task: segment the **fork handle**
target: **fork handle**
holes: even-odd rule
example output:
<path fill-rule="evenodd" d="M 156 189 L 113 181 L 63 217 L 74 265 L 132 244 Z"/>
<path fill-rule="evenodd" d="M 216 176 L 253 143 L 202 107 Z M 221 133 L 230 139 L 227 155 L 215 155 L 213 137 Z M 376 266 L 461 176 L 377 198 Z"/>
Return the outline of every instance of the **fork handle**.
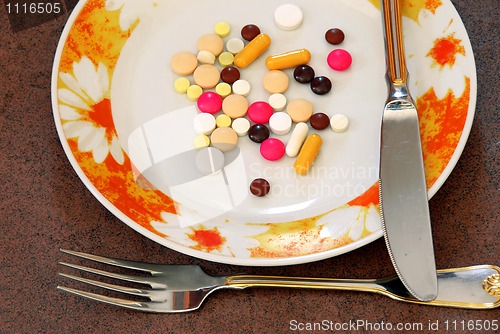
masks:
<path fill-rule="evenodd" d="M 381 0 L 382 5 L 383 23 L 387 63 L 387 77 L 390 83 L 394 85 L 405 85 L 407 80 L 407 70 L 404 53 L 404 49 L 402 27 L 402 17 L 400 3 L 401 0 Z"/>
<path fill-rule="evenodd" d="M 342 279 L 314 278 L 289 277 L 277 276 L 242 275 L 234 275 L 226 278 L 226 286 L 228 287 L 241 289 L 251 287 L 279 287 L 296 288 L 319 289 L 349 290 L 356 291 L 362 291 L 379 293 L 385 290 L 376 280 L 362 279 L 358 280 Z"/>

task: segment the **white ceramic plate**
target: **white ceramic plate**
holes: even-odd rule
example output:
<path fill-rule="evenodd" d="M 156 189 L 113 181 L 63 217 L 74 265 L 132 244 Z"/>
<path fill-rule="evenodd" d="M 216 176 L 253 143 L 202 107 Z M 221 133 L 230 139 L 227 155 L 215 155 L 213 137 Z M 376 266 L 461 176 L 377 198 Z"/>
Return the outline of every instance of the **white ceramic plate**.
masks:
<path fill-rule="evenodd" d="M 274 23 L 273 12 L 283 1 L 256 0 L 251 2 L 195 1 L 147 1 L 81 1 L 72 14 L 63 32 L 54 62 L 52 95 L 55 120 L 63 146 L 74 168 L 86 186 L 113 214 L 142 234 L 172 249 L 207 260 L 240 265 L 283 265 L 315 261 L 353 250 L 381 237 L 377 184 L 380 120 L 386 95 L 384 54 L 380 12 L 375 5 L 378 1 L 359 0 L 331 1 L 294 1 L 304 11 L 304 23 L 295 31 L 282 31 Z M 212 33 L 217 21 L 227 21 L 233 29 L 225 41 L 237 36 L 244 24 L 253 23 L 272 38 L 271 47 L 249 67 L 241 70 L 241 76 L 252 84 L 249 102 L 268 99 L 260 81 L 267 70 L 264 63 L 265 56 L 306 47 L 312 54 L 311 65 L 317 74 L 330 77 L 334 90 L 323 96 L 314 95 L 308 86 L 295 83 L 289 69 L 290 87 L 286 93 L 287 99 L 305 98 L 313 103 L 315 112 L 346 114 L 351 121 L 346 133 L 335 133 L 329 129 L 315 132 L 322 136 L 324 144 L 311 172 L 306 176 L 297 176 L 293 169 L 294 159 L 285 157 L 274 163 L 260 157 L 259 146 L 245 137 L 239 138 L 238 148 L 226 154 L 226 164 L 222 172 L 206 176 L 200 175 L 195 166 L 193 118 L 198 112 L 195 103 L 173 90 L 173 82 L 178 76 L 170 69 L 170 60 L 175 52 L 186 50 L 196 53 L 197 40 L 203 34 Z M 450 1 L 438 1 L 431 4 L 404 7 L 404 27 L 411 91 L 419 110 L 429 196 L 433 195 L 449 175 L 461 153 L 469 133 L 475 108 L 476 80 L 474 59 L 467 34 L 459 17 Z M 351 69 L 336 73 L 326 65 L 326 55 L 335 48 L 347 49 L 354 59 Z M 272 186 L 268 196 L 257 198 L 249 193 L 249 184 L 256 177 L 266 178 Z M 345 42 L 335 47 L 325 42 L 324 33 L 331 27 L 340 27 L 346 34 Z M 277 136 L 286 143 L 290 135 Z"/>

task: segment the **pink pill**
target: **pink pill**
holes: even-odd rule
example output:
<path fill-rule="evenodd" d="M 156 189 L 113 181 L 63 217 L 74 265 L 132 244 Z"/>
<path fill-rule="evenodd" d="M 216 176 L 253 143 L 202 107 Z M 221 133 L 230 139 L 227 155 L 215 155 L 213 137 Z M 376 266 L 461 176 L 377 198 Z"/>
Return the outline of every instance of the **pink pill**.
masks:
<path fill-rule="evenodd" d="M 208 91 L 210 92 L 205 92 L 198 98 L 197 103 L 198 109 L 202 112 L 213 114 L 217 113 L 222 107 L 222 101 L 223 101 L 220 95 L 215 92 L 214 92 Z"/>
<path fill-rule="evenodd" d="M 336 49 L 332 51 L 331 51 L 327 57 L 327 62 L 329 66 L 333 69 L 337 71 L 343 71 L 347 69 L 351 66 L 352 62 L 352 57 L 349 52 L 343 49 Z"/>
<path fill-rule="evenodd" d="M 280 139 L 274 138 L 269 138 L 260 144 L 260 152 L 263 157 L 267 160 L 274 161 L 278 160 L 283 157 L 284 154 L 286 149 L 284 144 Z"/>
<path fill-rule="evenodd" d="M 259 124 L 263 124 L 268 122 L 274 111 L 273 107 L 266 102 L 262 101 L 258 101 L 251 104 L 248 109 L 248 113 L 247 114 L 251 121 L 252 121 Z"/>

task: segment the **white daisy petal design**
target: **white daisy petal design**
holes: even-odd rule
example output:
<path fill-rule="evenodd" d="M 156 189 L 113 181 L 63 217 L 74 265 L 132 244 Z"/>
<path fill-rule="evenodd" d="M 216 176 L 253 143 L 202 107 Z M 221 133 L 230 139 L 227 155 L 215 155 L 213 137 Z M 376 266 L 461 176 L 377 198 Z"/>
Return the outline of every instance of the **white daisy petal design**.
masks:
<path fill-rule="evenodd" d="M 97 67 L 97 79 L 99 87 L 99 93 L 100 93 L 97 101 L 98 101 L 102 100 L 105 96 L 105 95 L 109 90 L 109 74 L 106 66 L 102 63 L 100 61 Z"/>
<path fill-rule="evenodd" d="M 102 142 L 104 138 L 105 133 L 105 129 L 101 128 L 96 128 L 94 126 L 91 135 L 84 137 L 80 136 L 78 140 L 78 147 L 80 151 L 85 152 L 91 151 L 98 148 L 99 145 L 102 145 Z"/>
<path fill-rule="evenodd" d="M 216 228 L 221 237 L 226 240 L 221 247 L 210 251 L 213 253 L 233 257 L 242 257 L 247 258 L 251 256 L 250 250 L 259 246 L 259 242 L 252 237 L 266 232 L 268 227 L 260 225 L 244 225 L 240 226 L 236 229 L 223 227 L 226 223 L 208 223 L 203 225 L 203 229 L 211 230 Z M 197 244 L 194 240 L 189 237 L 190 232 L 190 228 L 180 229 L 177 215 L 171 213 L 163 212 L 161 217 L 166 221 L 162 222 L 151 222 L 152 227 L 161 233 L 166 235 L 168 239 L 175 240 L 175 242 L 187 247 L 192 247 L 196 248 Z M 197 226 L 192 227 L 196 230 Z"/>
<path fill-rule="evenodd" d="M 63 128 L 68 139 L 73 138 L 77 139 L 79 150 L 83 152 L 92 152 L 95 163 L 103 163 L 109 155 L 119 164 L 124 164 L 125 156 L 116 134 L 114 127 L 110 126 L 111 110 L 111 103 L 109 99 L 110 80 L 108 70 L 104 63 L 98 63 L 96 67 L 88 57 L 83 56 L 80 61 L 73 63 L 73 74 L 61 72 L 60 79 L 68 88 L 60 88 L 58 92 L 60 117 L 64 123 Z"/>
<path fill-rule="evenodd" d="M 154 0 L 106 0 L 106 10 L 111 11 L 119 10 L 121 9 L 119 22 L 121 30 L 128 30 L 134 23 L 147 15 L 148 11 L 154 10 L 154 5 L 158 2 Z"/>
<path fill-rule="evenodd" d="M 374 232 L 382 229 L 381 220 L 379 213 L 376 208 L 375 206 L 370 206 L 367 213 L 366 212 L 365 221 L 365 225 L 366 229 L 370 232 Z"/>
<path fill-rule="evenodd" d="M 380 217 L 375 207 L 372 204 L 369 208 L 358 206 L 347 206 L 341 207 L 322 217 L 318 220 L 317 225 L 323 225 L 323 228 L 320 233 L 322 237 L 339 238 L 347 234 L 349 238 L 355 241 L 360 239 L 365 229 L 370 232 L 373 232 L 381 229 Z"/>
<path fill-rule="evenodd" d="M 62 118 L 66 120 L 71 120 L 72 121 L 80 119 L 82 116 L 75 108 L 65 105 L 60 105 L 59 108 L 59 110 L 61 117 Z"/>
<path fill-rule="evenodd" d="M 79 109 L 90 110 L 92 109 L 84 102 L 80 96 L 76 95 L 73 91 L 63 88 L 58 90 L 58 97 L 60 101 L 70 106 L 72 106 Z"/>
<path fill-rule="evenodd" d="M 113 136 L 109 149 L 110 152 L 113 157 L 117 163 L 122 164 L 123 164 L 125 159 L 123 151 L 118 139 L 116 136 Z"/>
<path fill-rule="evenodd" d="M 109 87 L 101 87 L 99 80 L 98 74 L 94 66 L 89 58 L 84 56 L 79 63 L 73 63 L 73 68 L 76 79 L 81 86 L 83 91 L 90 97 L 92 103 L 96 103 L 103 99 L 103 89 L 106 93 Z"/>
<path fill-rule="evenodd" d="M 94 128 L 91 122 L 83 121 L 71 121 L 73 122 L 68 122 L 63 125 L 63 128 L 67 138 L 80 138 L 80 137 L 84 139 L 89 135 L 91 134 Z"/>
<path fill-rule="evenodd" d="M 461 96 L 465 89 L 466 85 L 465 74 L 461 71 L 457 70 L 453 71 L 449 70 L 448 71 L 444 71 L 435 79 L 437 84 L 435 84 L 434 89 L 437 97 L 441 99 L 445 97 L 451 90 L 456 97 Z"/>
<path fill-rule="evenodd" d="M 109 146 L 106 139 L 103 137 L 98 136 L 100 135 L 96 135 L 95 138 L 99 138 L 102 140 L 92 147 L 92 151 L 94 160 L 99 164 L 103 162 L 105 160 L 109 153 Z"/>
<path fill-rule="evenodd" d="M 356 240 L 360 239 L 361 236 L 364 229 L 364 214 L 361 214 L 352 226 L 350 230 L 348 235 L 352 240 Z"/>
<path fill-rule="evenodd" d="M 322 217 L 316 222 L 318 226 L 325 225 L 321 231 L 321 235 L 324 237 L 339 238 L 349 232 L 349 230 L 353 227 L 353 223 L 358 219 L 359 215 L 360 208 L 355 206 L 346 206 L 337 209 Z"/>
<path fill-rule="evenodd" d="M 264 226 L 238 226 L 238 233 L 235 233 L 235 229 L 231 229 L 220 227 L 218 229 L 221 235 L 226 238 L 226 243 L 224 249 L 224 254 L 231 255 L 237 257 L 241 257 L 248 258 L 251 254 L 250 250 L 253 248 L 259 247 L 260 243 L 255 239 L 250 237 L 264 233 L 269 229 Z"/>
<path fill-rule="evenodd" d="M 106 0 L 105 8 L 109 11 L 114 11 L 120 9 L 124 4 L 124 0 Z"/>
<path fill-rule="evenodd" d="M 60 75 L 61 80 L 69 87 L 69 89 L 76 93 L 76 94 L 80 96 L 84 96 L 86 100 L 88 98 L 82 90 L 79 84 L 71 74 L 62 72 Z"/>
<path fill-rule="evenodd" d="M 436 9 L 435 14 L 428 10 L 420 10 L 417 23 L 410 19 L 404 17 L 405 33 L 405 51 L 409 60 L 408 67 L 410 74 L 410 88 L 415 98 L 420 97 L 433 87 L 437 97 L 442 100 L 450 91 L 456 96 L 461 96 L 466 86 L 465 81 L 465 76 L 470 76 L 474 73 L 466 73 L 470 67 L 466 66 L 468 47 L 463 43 L 468 43 L 468 36 L 458 20 L 449 19 L 449 9 L 447 4 Z M 412 57 L 419 60 L 412 62 Z"/>

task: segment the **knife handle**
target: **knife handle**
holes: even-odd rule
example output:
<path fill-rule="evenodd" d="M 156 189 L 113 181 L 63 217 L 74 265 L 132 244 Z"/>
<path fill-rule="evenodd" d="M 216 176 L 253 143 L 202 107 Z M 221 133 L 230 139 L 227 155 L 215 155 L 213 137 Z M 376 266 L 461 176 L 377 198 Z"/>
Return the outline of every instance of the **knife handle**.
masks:
<path fill-rule="evenodd" d="M 387 62 L 387 79 L 391 85 L 401 86 L 405 86 L 406 84 L 408 74 L 405 61 L 402 28 L 402 18 L 400 4 L 401 0 L 381 0 L 382 7 L 383 25 L 384 31 Z"/>

